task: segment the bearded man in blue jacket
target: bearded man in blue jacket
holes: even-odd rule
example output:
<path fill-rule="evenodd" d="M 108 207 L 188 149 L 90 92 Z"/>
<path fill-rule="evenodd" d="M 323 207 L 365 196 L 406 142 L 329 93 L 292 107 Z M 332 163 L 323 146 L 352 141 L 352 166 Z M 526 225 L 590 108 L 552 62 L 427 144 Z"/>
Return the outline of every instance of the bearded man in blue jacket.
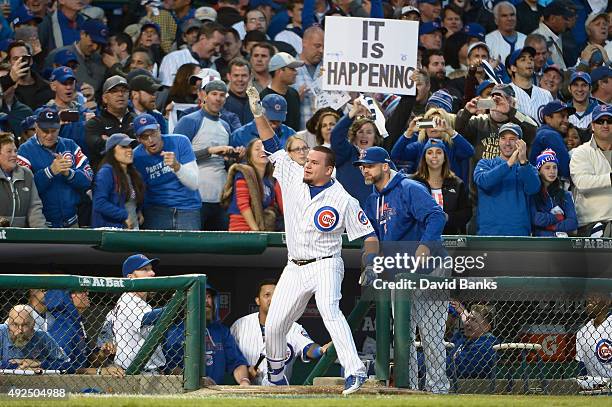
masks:
<path fill-rule="evenodd" d="M 492 159 L 481 159 L 475 169 L 473 179 L 478 188 L 478 235 L 493 236 L 529 236 L 531 231 L 529 197 L 539 191 L 541 183 L 536 168 L 530 164 L 527 158 L 527 145 L 522 139 L 522 127 L 512 123 L 505 123 L 498 131 L 500 151 L 500 156 Z"/>
<path fill-rule="evenodd" d="M 360 167 L 366 185 L 373 185 L 372 192 L 366 200 L 364 210 L 383 246 L 383 251 L 388 257 L 403 252 L 417 258 L 426 258 L 432 255 L 442 255 L 441 242 L 441 235 L 446 222 L 446 217 L 442 209 L 423 185 L 396 171 L 387 151 L 380 147 L 369 147 L 353 165 Z M 411 327 L 413 338 L 416 334 L 416 328 L 419 328 L 427 373 L 425 390 L 439 394 L 448 394 L 450 385 L 446 372 L 445 348 L 443 343 L 448 302 L 443 292 L 430 290 L 413 292 Z M 410 346 L 410 387 L 418 390 L 418 367 L 416 350 L 413 343 Z M 417 273 L 431 273 L 431 270 L 421 269 Z"/>

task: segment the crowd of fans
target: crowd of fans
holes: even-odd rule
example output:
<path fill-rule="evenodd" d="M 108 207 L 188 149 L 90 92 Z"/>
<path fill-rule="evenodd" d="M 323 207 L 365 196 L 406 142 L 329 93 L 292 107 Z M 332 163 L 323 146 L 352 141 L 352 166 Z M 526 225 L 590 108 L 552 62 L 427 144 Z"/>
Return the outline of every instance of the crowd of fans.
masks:
<path fill-rule="evenodd" d="M 611 236 L 612 85 L 610 5 L 600 1 L 482 1 L 396 0 L 381 2 L 292 0 L 287 2 L 222 0 L 214 4 L 184 0 L 142 0 L 139 8 L 129 4 L 102 9 L 80 0 L 33 1 L 5 3 L 0 16 L 0 128 L 0 225 L 20 227 L 110 227 L 132 229 L 282 231 L 282 199 L 258 135 L 246 92 L 251 85 L 259 91 L 267 120 L 293 159 L 302 164 L 309 150 L 318 144 L 330 147 L 336 154 L 336 179 L 363 205 L 371 190 L 359 168 L 352 165 L 367 147 L 383 146 L 397 167 L 425 186 L 447 214 L 446 234 L 545 236 Z M 417 96 L 348 93 L 352 100 L 338 110 L 322 105 L 312 89 L 323 74 L 325 16 L 333 15 L 419 20 L 418 65 L 412 77 Z"/>

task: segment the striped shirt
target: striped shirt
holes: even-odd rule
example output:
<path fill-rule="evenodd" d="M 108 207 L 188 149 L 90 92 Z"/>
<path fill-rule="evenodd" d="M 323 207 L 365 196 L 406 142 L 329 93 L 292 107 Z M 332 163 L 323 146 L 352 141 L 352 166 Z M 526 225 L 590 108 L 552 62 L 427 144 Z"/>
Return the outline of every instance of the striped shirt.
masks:
<path fill-rule="evenodd" d="M 540 126 L 542 123 L 539 117 L 539 112 L 540 108 L 553 100 L 552 94 L 549 91 L 534 85 L 532 87 L 531 96 L 524 90 L 512 82 L 511 85 L 515 92 L 517 102 L 516 109 L 522 113 L 527 115 L 534 119 Z"/>

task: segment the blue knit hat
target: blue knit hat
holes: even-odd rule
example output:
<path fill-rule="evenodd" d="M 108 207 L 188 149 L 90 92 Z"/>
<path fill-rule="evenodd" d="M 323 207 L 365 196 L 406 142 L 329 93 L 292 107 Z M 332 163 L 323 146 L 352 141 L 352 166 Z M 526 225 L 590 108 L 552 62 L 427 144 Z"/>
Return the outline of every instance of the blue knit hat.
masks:
<path fill-rule="evenodd" d="M 448 150 L 446 145 L 443 140 L 432 138 L 427 141 L 428 142 L 424 145 L 422 153 L 422 157 L 424 157 L 428 149 L 436 147 L 441 149 L 444 151 L 445 157 L 448 157 Z"/>
<path fill-rule="evenodd" d="M 553 162 L 558 165 L 558 159 L 557 159 L 555 151 L 551 149 L 545 149 L 537 156 L 536 163 L 536 169 L 539 170 L 545 163 L 549 162 Z"/>
<path fill-rule="evenodd" d="M 453 97 L 447 92 L 443 90 L 438 90 L 431 95 L 427 102 L 427 105 L 432 104 L 444 110 L 449 113 L 453 112 L 452 111 L 453 105 Z"/>

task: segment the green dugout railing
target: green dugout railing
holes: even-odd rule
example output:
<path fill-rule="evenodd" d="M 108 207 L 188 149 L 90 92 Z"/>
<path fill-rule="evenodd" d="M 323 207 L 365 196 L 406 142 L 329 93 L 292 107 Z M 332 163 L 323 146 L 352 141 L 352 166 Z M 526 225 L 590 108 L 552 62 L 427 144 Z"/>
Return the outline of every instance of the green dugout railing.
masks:
<path fill-rule="evenodd" d="M 114 252 L 134 250 L 161 253 L 199 253 L 253 255 L 262 253 L 268 248 L 286 247 L 285 234 L 280 232 L 208 232 L 174 231 L 134 231 L 111 229 L 40 229 L 0 228 L 0 244 L 20 243 L 25 244 L 35 243 L 48 244 L 79 244 L 93 246 L 102 251 Z M 552 251 L 556 252 L 577 251 L 591 251 L 612 250 L 612 239 L 577 238 L 488 237 L 478 236 L 444 236 L 444 247 L 460 250 L 469 249 L 500 251 Z M 362 244 L 359 239 L 351 242 L 343 235 L 343 249 L 360 249 Z"/>
<path fill-rule="evenodd" d="M 165 307 L 160 317 L 131 364 L 126 370 L 126 374 L 130 375 L 139 374 L 163 338 L 164 334 L 181 309 L 181 304 L 186 301 L 184 371 L 184 382 L 183 386 L 185 390 L 196 390 L 200 388 L 200 378 L 206 376 L 204 359 L 205 351 L 204 335 L 206 325 L 205 306 L 206 275 L 199 274 L 178 276 L 132 279 L 65 275 L 25 275 L 12 274 L 8 275 L 0 275 L 0 289 L 58 289 L 70 291 L 82 291 L 111 293 L 175 291 L 174 295 Z"/>

